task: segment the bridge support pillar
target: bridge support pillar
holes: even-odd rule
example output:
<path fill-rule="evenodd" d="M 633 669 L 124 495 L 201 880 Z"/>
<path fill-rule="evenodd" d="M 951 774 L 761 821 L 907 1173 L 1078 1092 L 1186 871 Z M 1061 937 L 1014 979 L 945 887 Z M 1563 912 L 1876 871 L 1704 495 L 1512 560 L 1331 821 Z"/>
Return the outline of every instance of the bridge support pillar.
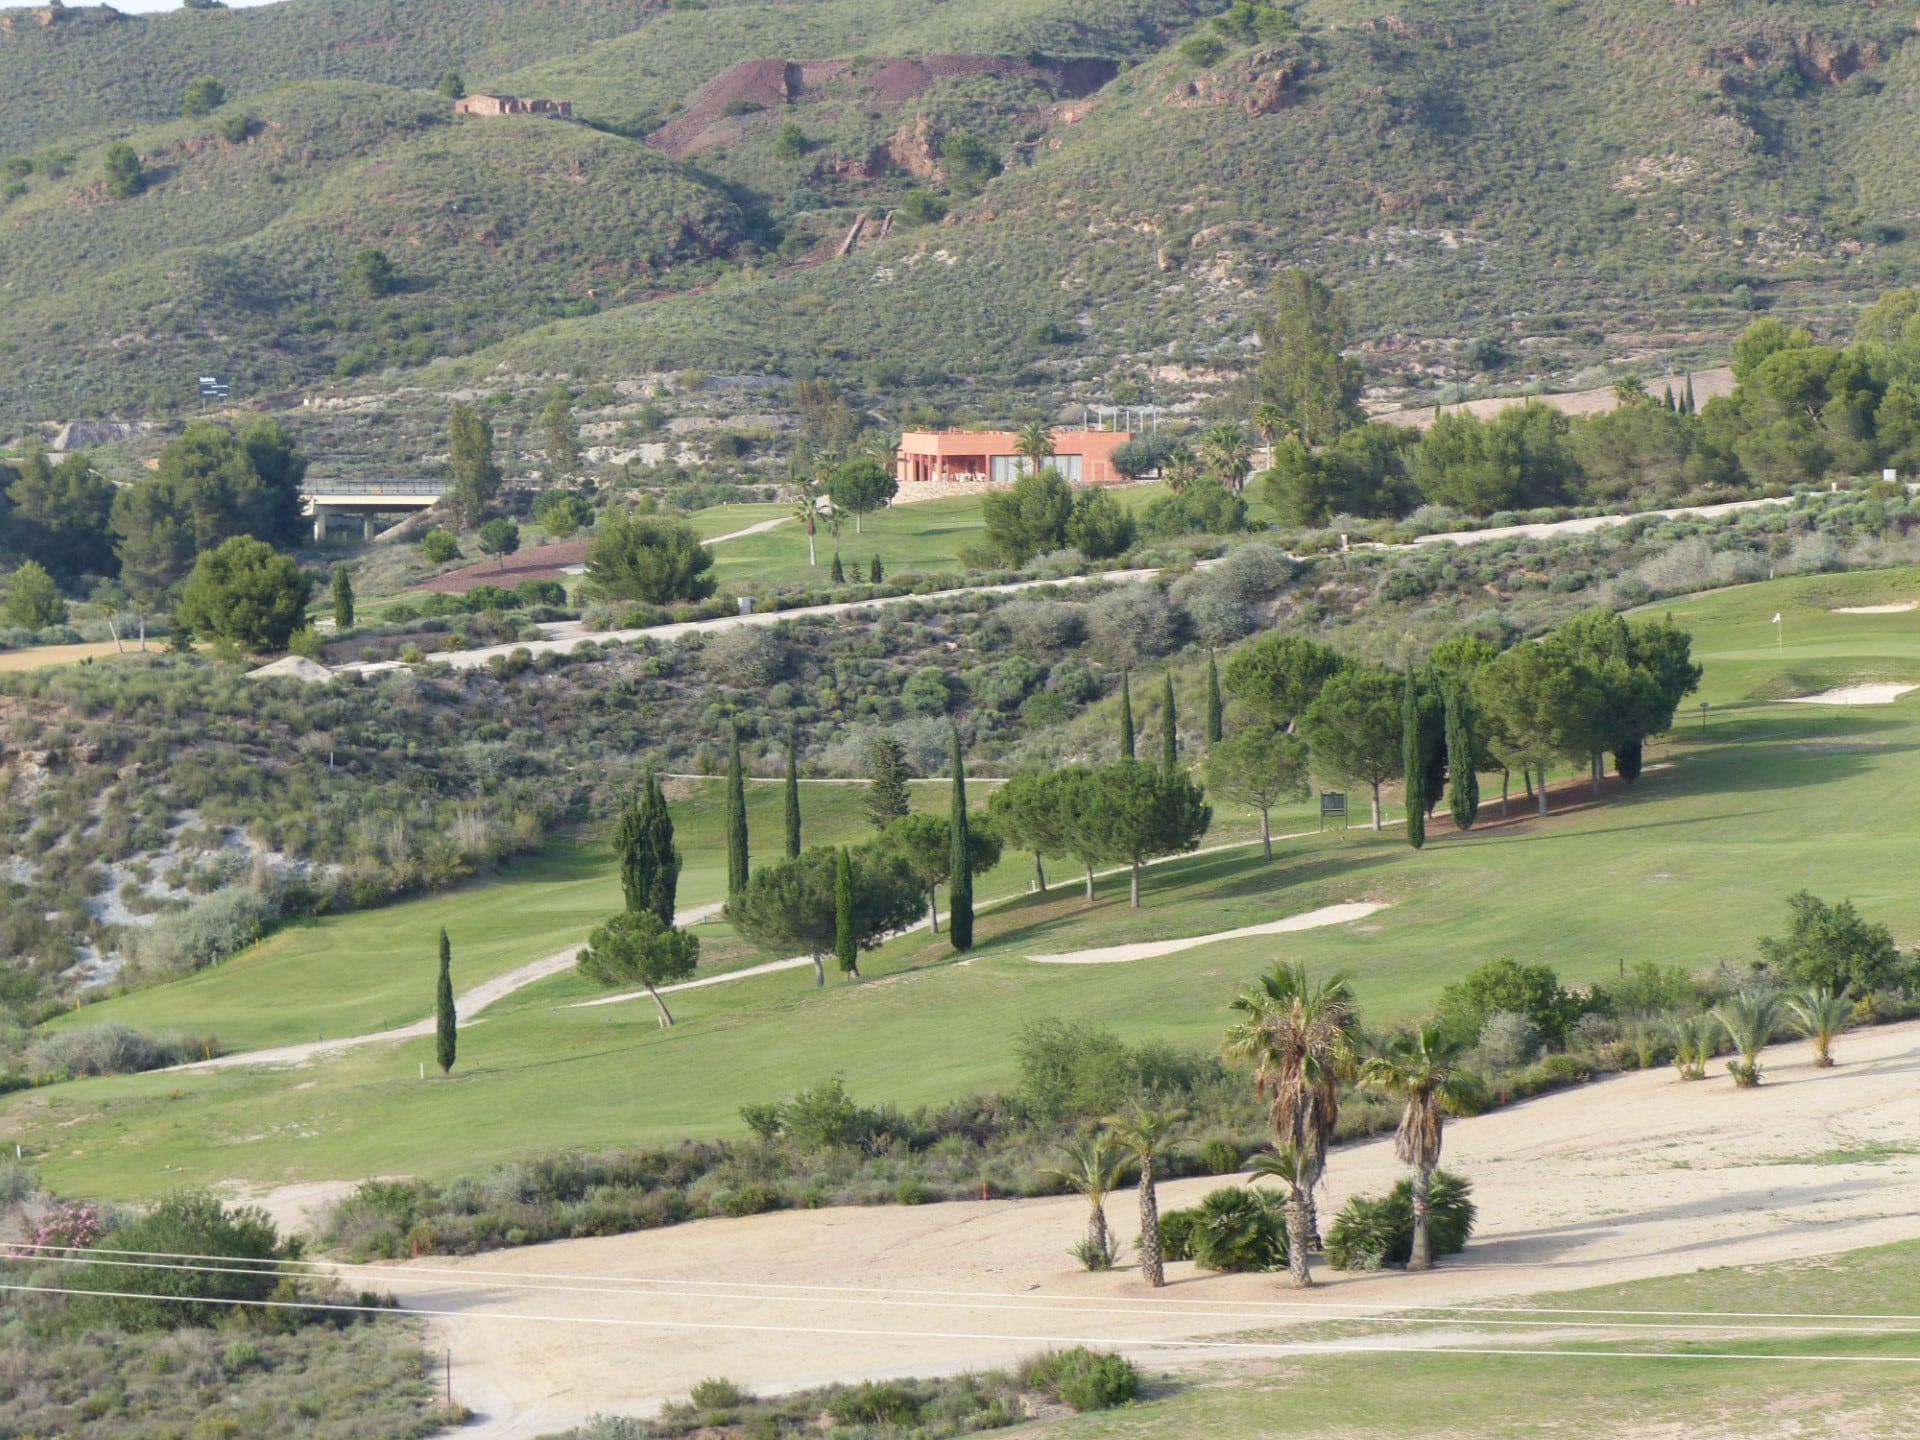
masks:
<path fill-rule="evenodd" d="M 372 513 L 368 513 L 363 516 L 363 539 L 370 544 L 375 538 L 377 530 L 376 518 Z"/>

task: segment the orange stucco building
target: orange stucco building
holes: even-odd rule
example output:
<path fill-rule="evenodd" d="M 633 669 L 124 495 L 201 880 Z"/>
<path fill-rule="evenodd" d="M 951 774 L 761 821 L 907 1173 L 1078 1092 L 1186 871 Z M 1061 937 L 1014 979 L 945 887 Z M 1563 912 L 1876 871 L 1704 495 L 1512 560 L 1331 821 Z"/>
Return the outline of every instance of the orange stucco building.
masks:
<path fill-rule="evenodd" d="M 896 456 L 897 476 L 901 486 L 937 482 L 1009 483 L 1028 468 L 1029 462 L 1016 452 L 1018 436 L 1012 431 L 949 431 L 904 433 Z M 1051 433 L 1055 452 L 1049 464 L 1071 483 L 1108 484 L 1122 483 L 1128 478 L 1113 468 L 1111 457 L 1115 449 L 1135 438 L 1130 431 L 1058 429 Z"/>

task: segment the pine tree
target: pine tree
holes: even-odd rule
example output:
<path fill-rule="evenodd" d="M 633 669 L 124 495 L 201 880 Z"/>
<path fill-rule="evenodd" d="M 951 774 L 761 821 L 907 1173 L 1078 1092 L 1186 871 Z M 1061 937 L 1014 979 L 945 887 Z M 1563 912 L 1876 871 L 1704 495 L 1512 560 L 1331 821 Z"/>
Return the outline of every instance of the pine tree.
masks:
<path fill-rule="evenodd" d="M 1421 742 L 1420 711 L 1416 678 L 1411 666 L 1405 676 L 1402 710 L 1406 827 L 1408 843 L 1416 849 L 1423 848 L 1425 838 L 1426 798 L 1424 792 L 1427 766 Z"/>
<path fill-rule="evenodd" d="M 801 852 L 802 839 L 799 780 L 798 773 L 798 738 L 797 723 L 791 723 L 789 732 L 785 797 L 785 842 L 787 859 L 797 858 Z"/>
<path fill-rule="evenodd" d="M 883 582 L 885 573 L 880 558 L 877 554 L 872 557 L 869 573 L 869 579 L 870 583 L 877 585 Z"/>
<path fill-rule="evenodd" d="M 835 955 L 841 973 L 858 979 L 858 946 L 850 854 L 844 846 L 836 854 L 835 877 Z"/>
<path fill-rule="evenodd" d="M 950 822 L 949 899 L 950 905 L 949 942 L 956 951 L 965 952 L 971 948 L 973 941 L 973 883 L 969 823 L 966 798 L 964 761 L 959 734 L 956 725 L 952 732 L 952 792 Z"/>
<path fill-rule="evenodd" d="M 1478 780 L 1473 754 L 1473 738 L 1464 686 L 1457 682 L 1448 686 L 1445 698 L 1446 747 L 1448 763 L 1450 812 L 1457 831 L 1464 832 L 1470 829 L 1476 818 L 1479 804 Z"/>
<path fill-rule="evenodd" d="M 1171 671 L 1165 675 L 1162 702 L 1162 771 L 1171 776 L 1178 768 L 1177 714 Z"/>
<path fill-rule="evenodd" d="M 436 1002 L 436 1060 L 444 1075 L 449 1074 L 456 1060 L 457 1040 L 457 1019 L 450 970 L 450 941 L 444 926 L 439 934 L 439 969 Z"/>
<path fill-rule="evenodd" d="M 1205 729 L 1206 740 L 1209 746 L 1219 742 L 1224 736 L 1223 714 L 1224 708 L 1217 663 L 1214 653 L 1210 649 L 1208 659 Z"/>
<path fill-rule="evenodd" d="M 726 822 L 728 865 L 728 894 L 731 899 L 747 885 L 749 867 L 748 836 L 743 769 L 737 727 L 731 731 L 726 790 Z"/>
<path fill-rule="evenodd" d="M 830 580 L 835 585 L 843 585 L 846 581 L 846 575 L 840 554 L 836 548 L 832 561 L 830 572 Z"/>
<path fill-rule="evenodd" d="M 1121 692 L 1121 756 L 1126 759 L 1135 759 L 1135 742 L 1134 727 L 1130 695 L 1130 685 L 1129 672 L 1123 669 Z"/>
<path fill-rule="evenodd" d="M 342 563 L 335 566 L 332 577 L 332 599 L 336 633 L 341 634 L 351 629 L 354 623 L 355 599 L 346 565 Z"/>

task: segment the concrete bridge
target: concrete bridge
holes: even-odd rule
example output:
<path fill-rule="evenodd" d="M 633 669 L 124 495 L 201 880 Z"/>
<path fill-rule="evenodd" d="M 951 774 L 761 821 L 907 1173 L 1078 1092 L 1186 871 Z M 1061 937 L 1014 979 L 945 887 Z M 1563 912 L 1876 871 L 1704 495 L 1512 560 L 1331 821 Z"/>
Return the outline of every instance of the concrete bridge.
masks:
<path fill-rule="evenodd" d="M 330 515 L 357 515 L 362 517 L 367 539 L 373 538 L 375 515 L 429 508 L 437 502 L 447 486 L 443 479 L 400 479 L 376 480 L 309 478 L 303 486 L 303 513 L 313 517 L 315 542 L 324 539 Z"/>

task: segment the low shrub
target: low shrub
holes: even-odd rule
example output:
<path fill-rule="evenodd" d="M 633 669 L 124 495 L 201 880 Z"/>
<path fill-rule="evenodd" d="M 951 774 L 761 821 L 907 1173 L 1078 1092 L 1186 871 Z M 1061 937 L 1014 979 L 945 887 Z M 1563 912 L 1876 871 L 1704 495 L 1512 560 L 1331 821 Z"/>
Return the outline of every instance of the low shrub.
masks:
<path fill-rule="evenodd" d="M 1286 1268 L 1285 1200 L 1277 1191 L 1229 1186 L 1209 1193 L 1196 1208 L 1162 1215 L 1163 1252 L 1166 1224 L 1178 1215 L 1189 1257 L 1203 1269 L 1227 1272 L 1263 1272 Z"/>
<path fill-rule="evenodd" d="M 1020 1370 L 1021 1383 L 1047 1393 L 1080 1412 L 1116 1408 L 1135 1400 L 1139 1386 L 1139 1374 L 1125 1358 L 1111 1352 L 1097 1352 L 1079 1346 L 1063 1351 L 1049 1351 L 1026 1363 Z"/>
<path fill-rule="evenodd" d="M 47 1033 L 36 1039 L 25 1052 L 28 1072 L 38 1076 L 101 1076 L 135 1074 L 179 1064 L 186 1060 L 201 1058 L 200 1047 L 189 1048 L 188 1042 L 154 1039 L 119 1023 L 107 1023 Z"/>

